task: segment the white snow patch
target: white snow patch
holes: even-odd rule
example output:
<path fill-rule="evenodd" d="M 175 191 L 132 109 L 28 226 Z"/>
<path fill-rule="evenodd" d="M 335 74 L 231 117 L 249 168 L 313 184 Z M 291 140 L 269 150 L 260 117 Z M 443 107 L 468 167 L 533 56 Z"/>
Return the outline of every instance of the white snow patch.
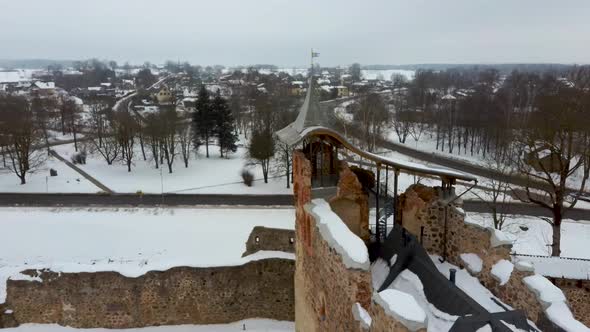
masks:
<path fill-rule="evenodd" d="M 65 273 L 113 271 L 128 277 L 136 277 L 151 271 L 162 271 L 178 266 L 200 267 L 241 265 L 250 261 L 273 257 L 288 259 L 295 258 L 292 253 L 262 251 L 245 257 L 241 257 L 246 248 L 246 242 L 253 228 L 259 226 L 293 230 L 295 217 L 293 209 L 255 209 L 143 208 L 0 208 L 0 227 L 3 231 L 3 238 L 0 242 L 0 303 L 5 302 L 7 278 L 42 281 L 43 275 L 35 277 L 21 274 L 20 271 L 48 269 L 52 271 Z"/>
<path fill-rule="evenodd" d="M 512 272 L 515 266 L 509 261 L 504 259 L 501 259 L 492 266 L 491 272 L 492 276 L 496 278 L 500 283 L 501 286 L 505 285 L 509 280 Z"/>
<path fill-rule="evenodd" d="M 65 327 L 55 324 L 24 324 L 14 328 L 9 328 L 2 330 L 8 332 L 72 332 L 81 331 L 104 332 L 228 332 L 241 331 L 245 325 L 246 331 L 257 332 L 291 332 L 295 331 L 295 326 L 294 322 L 280 321 L 265 319 L 248 319 L 232 323 L 226 324 L 194 325 L 178 325 L 123 329 L 108 329 L 104 328 L 88 329 L 80 329 L 69 327 Z"/>
<path fill-rule="evenodd" d="M 557 325 L 561 327 L 565 330 L 569 332 L 586 332 L 590 331 L 590 329 L 580 322 L 574 318 L 570 310 L 565 302 L 555 302 L 550 305 L 546 310 L 547 317 L 553 322 Z"/>
<path fill-rule="evenodd" d="M 13 312 L 13 310 L 9 309 L 7 309 L 3 312 L 6 314 L 12 314 Z"/>
<path fill-rule="evenodd" d="M 370 266 L 368 251 L 364 242 L 349 229 L 339 216 L 334 213 L 328 203 L 323 199 L 315 199 L 305 206 L 306 211 L 314 216 L 318 228 L 323 237 L 328 243 L 329 246 L 333 248 L 342 256 L 343 262 L 347 268 L 369 270 Z"/>
<path fill-rule="evenodd" d="M 489 228 L 491 232 L 491 234 L 490 243 L 492 247 L 496 247 L 504 245 L 512 245 L 514 241 L 514 239 L 505 233 L 500 230 L 492 228 Z"/>
<path fill-rule="evenodd" d="M 428 316 L 427 321 L 427 331 L 448 331 L 452 326 L 458 317 L 446 313 L 439 310 L 435 306 L 428 302 L 424 293 L 423 284 L 417 275 L 408 270 L 404 270 L 400 274 L 389 287 L 389 289 L 396 289 L 408 294 L 410 294 L 425 312 Z"/>
<path fill-rule="evenodd" d="M 353 316 L 356 320 L 360 322 L 361 326 L 365 329 L 369 329 L 372 323 L 372 319 L 369 314 L 360 304 L 360 303 L 357 302 L 353 304 L 352 308 Z"/>
<path fill-rule="evenodd" d="M 395 289 L 387 289 L 374 295 L 374 299 L 376 303 L 383 307 L 384 311 L 389 315 L 393 317 L 400 322 L 411 331 L 415 331 L 426 326 L 427 318 L 426 314 L 422 308 L 411 295 Z"/>
<path fill-rule="evenodd" d="M 534 275 L 523 278 L 523 281 L 528 288 L 537 296 L 537 298 L 543 306 L 545 308 L 549 307 L 553 302 L 562 302 L 567 301 L 562 291 L 558 287 L 554 285 L 546 278 L 540 275 L 536 274 Z"/>
<path fill-rule="evenodd" d="M 491 332 L 493 331 L 490 325 L 488 324 L 478 329 L 476 332 Z"/>
<path fill-rule="evenodd" d="M 465 263 L 467 269 L 472 273 L 476 274 L 480 272 L 481 272 L 483 266 L 483 262 L 481 258 L 476 254 L 472 253 L 464 253 L 460 255 L 461 260 Z"/>

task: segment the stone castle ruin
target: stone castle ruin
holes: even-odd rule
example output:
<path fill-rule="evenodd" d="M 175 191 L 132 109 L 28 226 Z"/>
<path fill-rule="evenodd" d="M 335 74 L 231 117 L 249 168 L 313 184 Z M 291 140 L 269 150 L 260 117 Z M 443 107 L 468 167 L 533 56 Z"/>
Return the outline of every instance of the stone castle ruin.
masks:
<path fill-rule="evenodd" d="M 493 331 L 552 331 L 587 330 L 580 321 L 587 323 L 587 301 L 569 301 L 560 289 L 535 271 L 530 263 L 511 259 L 511 243 L 502 232 L 465 222 L 465 213 L 461 208 L 461 200 L 453 188 L 457 180 L 476 182 L 474 178 L 463 173 L 393 160 L 359 149 L 330 127 L 330 116 L 317 101 L 312 77 L 306 99 L 295 122 L 276 133 L 281 142 L 293 149 L 293 183 L 296 211 L 295 318 L 297 331 L 474 331 L 487 326 Z M 479 298 L 475 299 L 456 284 L 458 270 L 440 271 L 434 260 L 464 268 L 485 287 L 491 305 Z M 440 188 L 415 184 L 398 197 L 398 177 L 401 172 L 439 177 L 441 181 Z M 375 209 L 373 222 L 369 212 L 371 208 Z"/>
<path fill-rule="evenodd" d="M 127 277 L 116 272 L 70 273 L 30 270 L 21 272 L 30 277 L 26 280 L 8 280 L 6 301 L 0 304 L 0 328 L 27 323 L 54 323 L 82 328 L 127 328 L 160 325 L 228 323 L 248 318 L 264 318 L 293 321 L 298 332 L 332 331 L 475 331 L 487 327 L 492 331 L 587 331 L 580 321 L 588 325 L 588 284 L 570 281 L 552 282 L 534 271 L 531 263 L 510 258 L 511 244 L 502 232 L 466 222 L 460 196 L 453 190 L 457 181 L 476 183 L 475 178 L 459 172 L 391 159 L 359 149 L 330 127 L 331 115 L 320 105 L 313 77 L 296 121 L 275 134 L 292 154 L 292 179 L 296 216 L 295 231 L 255 226 L 247 240 L 242 266 L 178 267 L 163 271 L 152 271 L 136 278 Z M 412 185 L 399 195 L 398 179 L 400 172 L 432 176 L 441 179 L 441 186 Z M 460 281 L 468 277 L 485 287 L 478 296 L 461 286 Z M 461 270 L 445 268 L 449 263 Z"/>

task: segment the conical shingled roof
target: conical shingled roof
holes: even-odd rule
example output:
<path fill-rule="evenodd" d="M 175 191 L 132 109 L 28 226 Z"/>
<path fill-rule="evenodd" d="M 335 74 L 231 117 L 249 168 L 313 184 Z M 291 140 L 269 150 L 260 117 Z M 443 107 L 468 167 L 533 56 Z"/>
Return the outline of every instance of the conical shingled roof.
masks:
<path fill-rule="evenodd" d="M 284 128 L 276 132 L 276 134 L 280 141 L 290 146 L 295 144 L 300 141 L 303 137 L 302 133 L 304 133 L 305 129 L 313 127 L 328 127 L 329 120 L 325 110 L 320 107 L 319 98 L 319 93 L 313 75 L 310 79 L 306 97 L 304 102 L 295 121 Z"/>

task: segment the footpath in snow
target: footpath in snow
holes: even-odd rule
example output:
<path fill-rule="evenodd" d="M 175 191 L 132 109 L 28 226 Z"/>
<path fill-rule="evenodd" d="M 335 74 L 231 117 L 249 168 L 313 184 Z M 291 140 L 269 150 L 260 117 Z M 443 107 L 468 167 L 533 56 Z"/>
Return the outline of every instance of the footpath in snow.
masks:
<path fill-rule="evenodd" d="M 204 157 L 203 148 L 196 158 L 192 157 L 186 169 L 180 156 L 173 163 L 173 173 L 169 173 L 165 162 L 161 169 L 156 169 L 152 160 L 144 161 L 139 144 L 136 144 L 135 156 L 130 173 L 121 161 L 116 161 L 111 165 L 107 165 L 106 161 L 97 153 L 88 155 L 85 165 L 77 165 L 81 169 L 117 193 L 135 193 L 140 191 L 144 193 L 162 193 L 195 194 L 201 193 L 218 194 L 291 194 L 292 190 L 286 187 L 286 180 L 284 176 L 270 179 L 268 184 L 264 184 L 261 167 L 257 165 L 250 165 L 247 156 L 247 149 L 243 147 L 238 148 L 238 151 L 227 158 L 220 157 L 216 146 L 210 146 L 210 158 Z M 73 144 L 65 144 L 52 148 L 64 158 L 69 160 L 74 152 Z M 255 180 L 253 186 L 249 187 L 243 184 L 241 173 L 243 169 L 248 169 L 254 176 Z"/>

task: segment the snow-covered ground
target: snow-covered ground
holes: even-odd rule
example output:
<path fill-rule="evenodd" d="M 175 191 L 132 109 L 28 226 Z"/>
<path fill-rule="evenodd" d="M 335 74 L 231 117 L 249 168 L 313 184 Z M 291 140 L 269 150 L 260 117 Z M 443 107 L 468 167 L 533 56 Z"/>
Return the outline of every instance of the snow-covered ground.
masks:
<path fill-rule="evenodd" d="M 407 146 L 407 147 L 425 152 L 443 156 L 447 158 L 455 159 L 479 165 L 486 165 L 486 159 L 483 155 L 483 153 L 477 153 L 475 150 L 473 155 L 468 151 L 464 151 L 462 147 L 459 154 L 455 144 L 452 154 L 448 152 L 448 145 L 445 140 L 445 151 L 438 149 L 436 149 L 436 138 L 435 133 L 433 133 L 426 131 L 420 136 L 418 142 L 410 136 L 406 139 L 405 143 L 400 143 L 397 135 L 392 128 L 386 137 L 389 141 Z"/>
<path fill-rule="evenodd" d="M 49 155 L 44 164 L 33 173 L 27 174 L 26 179 L 26 184 L 21 185 L 18 177 L 8 169 L 3 169 L 0 163 L 0 192 L 17 193 L 95 193 L 102 190 L 97 187 L 61 161 Z M 58 176 L 52 178 L 49 173 L 51 169 L 56 169 Z"/>
<path fill-rule="evenodd" d="M 407 80 L 412 80 L 416 72 L 412 70 L 394 69 L 389 69 L 387 70 L 361 70 L 361 75 L 363 79 L 372 80 L 377 79 L 381 79 L 389 81 L 391 80 L 392 75 L 397 74 L 405 76 Z"/>
<path fill-rule="evenodd" d="M 204 157 L 204 147 L 202 147 L 197 157 L 189 160 L 189 167 L 185 168 L 179 155 L 173 163 L 173 173 L 169 173 L 166 165 L 161 169 L 156 169 L 153 162 L 149 160 L 143 160 L 139 144 L 136 144 L 136 157 L 133 163 L 131 172 L 127 172 L 127 167 L 120 161 L 116 161 L 110 166 L 98 153 L 90 154 L 85 165 L 79 165 L 79 167 L 115 192 L 126 193 L 134 193 L 140 191 L 147 193 L 176 193 L 213 193 L 240 194 L 292 194 L 292 189 L 286 188 L 286 181 L 285 177 L 269 179 L 269 184 L 264 184 L 261 167 L 257 165 L 249 165 L 246 156 L 247 150 L 243 147 L 238 148 L 238 151 L 227 158 L 219 158 L 218 146 L 210 146 L 210 158 Z M 74 151 L 73 144 L 66 144 L 53 147 L 53 149 L 68 160 Z M 247 187 L 242 183 L 241 171 L 245 168 L 249 169 L 253 174 L 256 180 L 253 186 Z"/>
<path fill-rule="evenodd" d="M 65 135 L 58 131 L 50 130 L 48 130 L 49 142 L 52 143 L 56 143 L 60 142 L 73 140 L 74 138 L 73 134 L 65 134 Z M 85 135 L 81 133 L 76 134 L 77 139 L 83 139 Z"/>
<path fill-rule="evenodd" d="M 549 246 L 552 242 L 552 226 L 545 221 L 537 217 L 517 215 L 509 215 L 501 230 L 510 236 L 514 239 L 513 252 L 518 254 L 535 255 L 550 255 L 550 248 Z M 590 259 L 590 250 L 588 250 L 588 241 L 590 238 L 590 221 L 576 221 L 567 219 L 562 221 L 561 232 L 561 256 L 564 257 Z M 493 227 L 493 223 L 491 214 L 476 213 L 467 213 L 466 222 L 478 224 L 487 227 Z"/>
<path fill-rule="evenodd" d="M 91 329 L 77 329 L 69 327 L 63 327 L 58 325 L 36 324 L 24 324 L 16 328 L 8 328 L 3 331 L 10 332 L 73 332 L 77 331 L 100 332 L 230 332 L 237 331 L 268 332 L 288 332 L 295 331 L 295 327 L 293 322 L 278 321 L 265 319 L 249 319 L 227 324 L 195 325 L 162 326 L 126 329 L 105 329 L 101 328 Z"/>
<path fill-rule="evenodd" d="M 5 286 L 7 278 L 31 279 L 19 273 L 27 269 L 50 269 L 57 272 L 80 272 L 115 271 L 132 278 L 153 270 L 164 270 L 177 266 L 190 266 L 199 267 L 240 265 L 249 261 L 269 257 L 294 258 L 294 255 L 281 252 L 261 252 L 242 258 L 247 239 L 253 227 L 257 225 L 285 229 L 293 229 L 295 217 L 293 209 L 253 209 L 145 208 L 59 208 L 55 209 L 41 208 L 0 208 L 0 228 L 3 236 L 0 242 L 0 304 L 5 300 Z"/>

